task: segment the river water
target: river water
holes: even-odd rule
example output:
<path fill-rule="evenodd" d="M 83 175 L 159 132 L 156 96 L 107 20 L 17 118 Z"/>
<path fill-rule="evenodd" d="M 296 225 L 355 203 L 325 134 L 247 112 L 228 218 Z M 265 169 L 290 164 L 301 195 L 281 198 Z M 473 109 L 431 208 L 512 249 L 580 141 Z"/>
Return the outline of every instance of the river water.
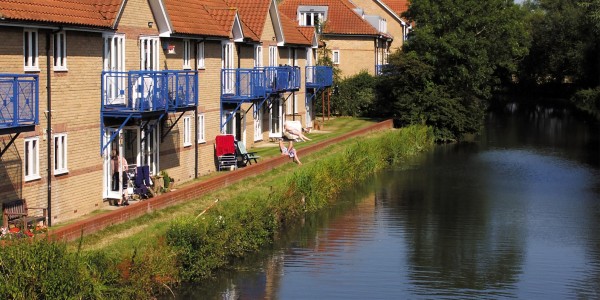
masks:
<path fill-rule="evenodd" d="M 176 291 L 177 299 L 600 299 L 600 127 L 596 124 L 588 124 L 565 109 L 513 104 L 488 115 L 484 132 L 475 142 L 438 146 L 433 150 L 396 168 L 384 171 L 341 197 L 338 205 L 328 211 L 309 216 L 299 224 L 281 234 L 274 245 L 236 265 L 235 270 L 220 272 L 216 279 L 184 287 Z"/>

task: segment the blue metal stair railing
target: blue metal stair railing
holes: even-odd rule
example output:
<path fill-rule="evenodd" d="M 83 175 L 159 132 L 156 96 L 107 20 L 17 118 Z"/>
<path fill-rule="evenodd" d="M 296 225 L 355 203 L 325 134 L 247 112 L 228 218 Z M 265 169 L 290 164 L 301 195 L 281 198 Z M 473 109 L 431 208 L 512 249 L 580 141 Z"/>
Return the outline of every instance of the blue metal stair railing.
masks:
<path fill-rule="evenodd" d="M 306 66 L 305 76 L 306 88 L 322 88 L 331 86 L 333 83 L 333 71 L 332 67 L 326 66 Z"/>
<path fill-rule="evenodd" d="M 26 126 L 33 126 L 39 124 L 39 84 L 38 75 L 20 74 L 0 74 L 0 129 L 12 128 Z"/>
<path fill-rule="evenodd" d="M 239 69 L 222 69 L 221 74 L 221 118 L 220 131 L 232 120 L 235 114 L 232 114 L 223 121 L 224 103 L 236 104 L 236 107 L 234 111 L 238 111 L 243 103 L 253 103 L 257 100 L 269 98 L 265 86 L 265 71 L 257 68 L 247 69 L 237 68 Z"/>
<path fill-rule="evenodd" d="M 163 71 L 167 77 L 167 84 L 166 91 L 167 89 L 169 111 L 175 111 L 179 109 L 192 109 L 198 106 L 198 75 L 197 71 L 170 71 Z"/>

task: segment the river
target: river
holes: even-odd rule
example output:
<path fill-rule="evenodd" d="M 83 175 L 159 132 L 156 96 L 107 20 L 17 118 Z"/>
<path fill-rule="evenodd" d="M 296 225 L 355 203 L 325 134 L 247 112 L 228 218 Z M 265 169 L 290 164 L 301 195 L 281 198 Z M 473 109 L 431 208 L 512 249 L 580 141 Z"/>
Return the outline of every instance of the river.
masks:
<path fill-rule="evenodd" d="M 299 224 L 281 234 L 273 246 L 236 264 L 235 270 L 223 271 L 215 279 L 183 287 L 176 291 L 177 299 L 600 299 L 600 129 L 597 123 L 587 123 L 567 109 L 511 104 L 503 109 L 489 114 L 482 135 L 474 142 L 438 146 L 419 157 L 371 178 L 342 196 L 338 205 L 324 212 L 309 216 Z"/>

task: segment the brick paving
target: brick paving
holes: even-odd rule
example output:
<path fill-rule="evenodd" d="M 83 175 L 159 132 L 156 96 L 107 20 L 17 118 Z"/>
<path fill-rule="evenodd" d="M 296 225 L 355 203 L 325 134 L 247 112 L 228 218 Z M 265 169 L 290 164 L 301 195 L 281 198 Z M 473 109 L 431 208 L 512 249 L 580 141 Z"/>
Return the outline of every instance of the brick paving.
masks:
<path fill-rule="evenodd" d="M 54 239 L 68 241 L 76 239 L 83 235 L 94 233 L 112 225 L 118 224 L 141 216 L 152 211 L 162 209 L 180 203 L 198 198 L 208 193 L 219 189 L 249 177 L 264 173 L 282 165 L 290 162 L 287 156 L 280 156 L 262 160 L 258 163 L 241 168 L 234 171 L 221 173 L 212 178 L 184 186 L 172 192 L 162 194 L 150 199 L 142 201 L 108 212 L 79 221 L 54 230 L 50 228 L 50 236 Z M 297 151 L 299 155 L 305 156 L 339 142 L 375 131 L 393 128 L 393 121 L 390 119 L 331 139 L 314 144 Z"/>

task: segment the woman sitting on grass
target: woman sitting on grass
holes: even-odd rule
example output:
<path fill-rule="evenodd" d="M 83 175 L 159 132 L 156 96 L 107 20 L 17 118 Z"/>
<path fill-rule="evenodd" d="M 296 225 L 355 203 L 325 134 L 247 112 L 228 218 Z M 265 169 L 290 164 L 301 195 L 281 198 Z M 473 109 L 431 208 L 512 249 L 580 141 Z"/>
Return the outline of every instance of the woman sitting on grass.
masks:
<path fill-rule="evenodd" d="M 297 154 L 292 141 L 290 141 L 288 147 L 286 147 L 283 143 L 283 139 L 279 139 L 279 145 L 281 153 L 281 155 L 287 155 L 295 161 L 298 165 L 302 165 Z"/>

